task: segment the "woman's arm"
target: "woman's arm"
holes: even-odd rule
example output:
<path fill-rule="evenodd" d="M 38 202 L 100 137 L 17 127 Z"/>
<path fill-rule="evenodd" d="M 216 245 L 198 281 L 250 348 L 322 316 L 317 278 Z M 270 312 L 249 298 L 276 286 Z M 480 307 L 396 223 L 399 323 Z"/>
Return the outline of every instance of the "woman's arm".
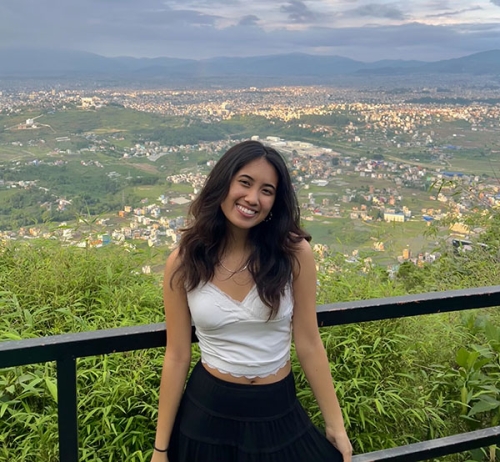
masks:
<path fill-rule="evenodd" d="M 293 291 L 294 299 L 293 330 L 295 346 L 298 358 L 317 401 L 325 421 L 327 437 L 338 450 L 342 453 L 344 462 L 351 462 L 352 448 L 346 432 L 341 410 L 334 387 L 327 356 L 319 334 L 316 312 L 316 266 L 312 250 L 308 242 L 304 240 L 299 245 L 297 253 L 297 267 L 294 273 Z"/>
<path fill-rule="evenodd" d="M 163 288 L 164 305 L 167 330 L 167 345 L 163 365 L 159 397 L 158 418 L 155 442 L 155 448 L 166 449 L 168 446 L 172 429 L 184 387 L 186 378 L 189 368 L 191 356 L 191 319 L 185 290 L 180 282 L 176 280 L 171 287 L 170 283 L 172 275 L 178 264 L 178 250 L 176 249 L 167 260 L 164 273 Z M 166 454 L 154 451 L 152 461 L 167 461 Z"/>

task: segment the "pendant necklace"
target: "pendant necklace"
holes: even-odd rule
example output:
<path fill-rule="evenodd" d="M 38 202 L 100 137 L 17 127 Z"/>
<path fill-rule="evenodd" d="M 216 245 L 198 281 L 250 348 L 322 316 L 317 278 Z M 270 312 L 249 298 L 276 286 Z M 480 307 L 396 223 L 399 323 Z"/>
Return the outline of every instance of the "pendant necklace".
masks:
<path fill-rule="evenodd" d="M 248 268 L 249 262 L 249 260 L 247 260 L 247 262 L 239 269 L 233 271 L 226 267 L 222 262 L 223 261 L 219 261 L 219 265 L 225 270 L 232 275 L 243 272 L 244 271 Z"/>

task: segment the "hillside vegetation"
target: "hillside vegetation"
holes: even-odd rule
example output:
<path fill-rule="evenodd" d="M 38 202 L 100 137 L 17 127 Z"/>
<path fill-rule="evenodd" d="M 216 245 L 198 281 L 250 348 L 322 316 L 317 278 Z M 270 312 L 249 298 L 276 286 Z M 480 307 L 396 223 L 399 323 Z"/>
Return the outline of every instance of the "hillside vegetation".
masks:
<path fill-rule="evenodd" d="M 471 312 L 442 314 L 359 324 L 321 329 L 349 432 L 357 453 L 371 451 L 454 434 L 473 429 L 498 425 L 500 421 L 500 312 L 495 308 Z M 148 256 L 121 247 L 85 248 L 64 247 L 52 242 L 32 241 L 28 243 L 7 242 L 0 245 L 0 340 L 5 341 L 163 321 L 161 282 L 157 276 L 142 274 L 141 268 Z M 149 461 L 154 435 L 163 349 L 79 359 L 78 364 L 78 403 L 81 461 Z M 473 251 L 454 251 L 444 247 L 441 258 L 434 264 L 420 268 L 411 264 L 403 265 L 395 279 L 389 279 L 384 270 L 347 265 L 341 255 L 329 255 L 320 261 L 318 304 L 499 284 L 499 217 L 495 216 L 486 222 L 482 240 L 488 247 L 473 246 Z M 0 462 L 58 461 L 55 364 L 42 364 L 0 370 Z M 300 399 L 317 425 L 322 426 L 321 415 L 294 355 L 293 363 Z M 481 450 L 449 460 L 487 460 Z M 193 362 L 199 358 L 198 347 L 193 345 Z"/>

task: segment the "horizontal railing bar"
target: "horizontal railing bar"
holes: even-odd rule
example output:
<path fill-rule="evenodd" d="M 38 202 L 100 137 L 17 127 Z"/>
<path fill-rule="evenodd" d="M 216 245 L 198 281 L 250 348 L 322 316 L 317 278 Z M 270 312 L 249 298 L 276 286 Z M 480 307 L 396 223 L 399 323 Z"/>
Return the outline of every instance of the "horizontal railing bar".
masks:
<path fill-rule="evenodd" d="M 486 447 L 495 444 L 500 444 L 500 426 L 489 428 L 428 441 L 421 442 L 384 450 L 353 456 L 353 462 L 415 462 L 458 453 L 474 449 Z"/>
<path fill-rule="evenodd" d="M 160 347 L 166 345 L 165 327 L 164 323 L 152 324 L 68 334 L 14 341 L 0 342 L 0 368 L 10 367 L 59 360 L 68 357 L 82 357 Z M 317 307 L 318 325 L 321 327 L 385 319 L 496 306 L 500 306 L 500 286 L 486 287 L 420 294 L 396 297 L 372 299 L 323 305 Z M 192 340 L 197 341 L 193 330 Z"/>
<path fill-rule="evenodd" d="M 160 347 L 166 345 L 165 323 L 152 324 L 74 333 L 38 338 L 0 343 L 0 368 L 45 362 L 63 359 L 68 356 L 79 357 L 94 356 L 104 354 Z"/>
<path fill-rule="evenodd" d="M 322 305 L 317 308 L 319 327 L 370 321 L 430 314 L 436 314 L 446 312 L 500 306 L 500 285 L 476 288 L 424 293 L 422 294 L 365 300 Z"/>

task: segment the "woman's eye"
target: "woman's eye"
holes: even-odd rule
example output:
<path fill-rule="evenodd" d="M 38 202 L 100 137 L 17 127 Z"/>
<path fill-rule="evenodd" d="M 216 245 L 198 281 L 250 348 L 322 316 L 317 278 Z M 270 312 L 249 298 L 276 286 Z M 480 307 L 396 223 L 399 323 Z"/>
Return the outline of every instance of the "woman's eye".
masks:
<path fill-rule="evenodd" d="M 240 180 L 240 183 L 246 186 L 248 186 L 250 183 L 246 180 Z"/>

